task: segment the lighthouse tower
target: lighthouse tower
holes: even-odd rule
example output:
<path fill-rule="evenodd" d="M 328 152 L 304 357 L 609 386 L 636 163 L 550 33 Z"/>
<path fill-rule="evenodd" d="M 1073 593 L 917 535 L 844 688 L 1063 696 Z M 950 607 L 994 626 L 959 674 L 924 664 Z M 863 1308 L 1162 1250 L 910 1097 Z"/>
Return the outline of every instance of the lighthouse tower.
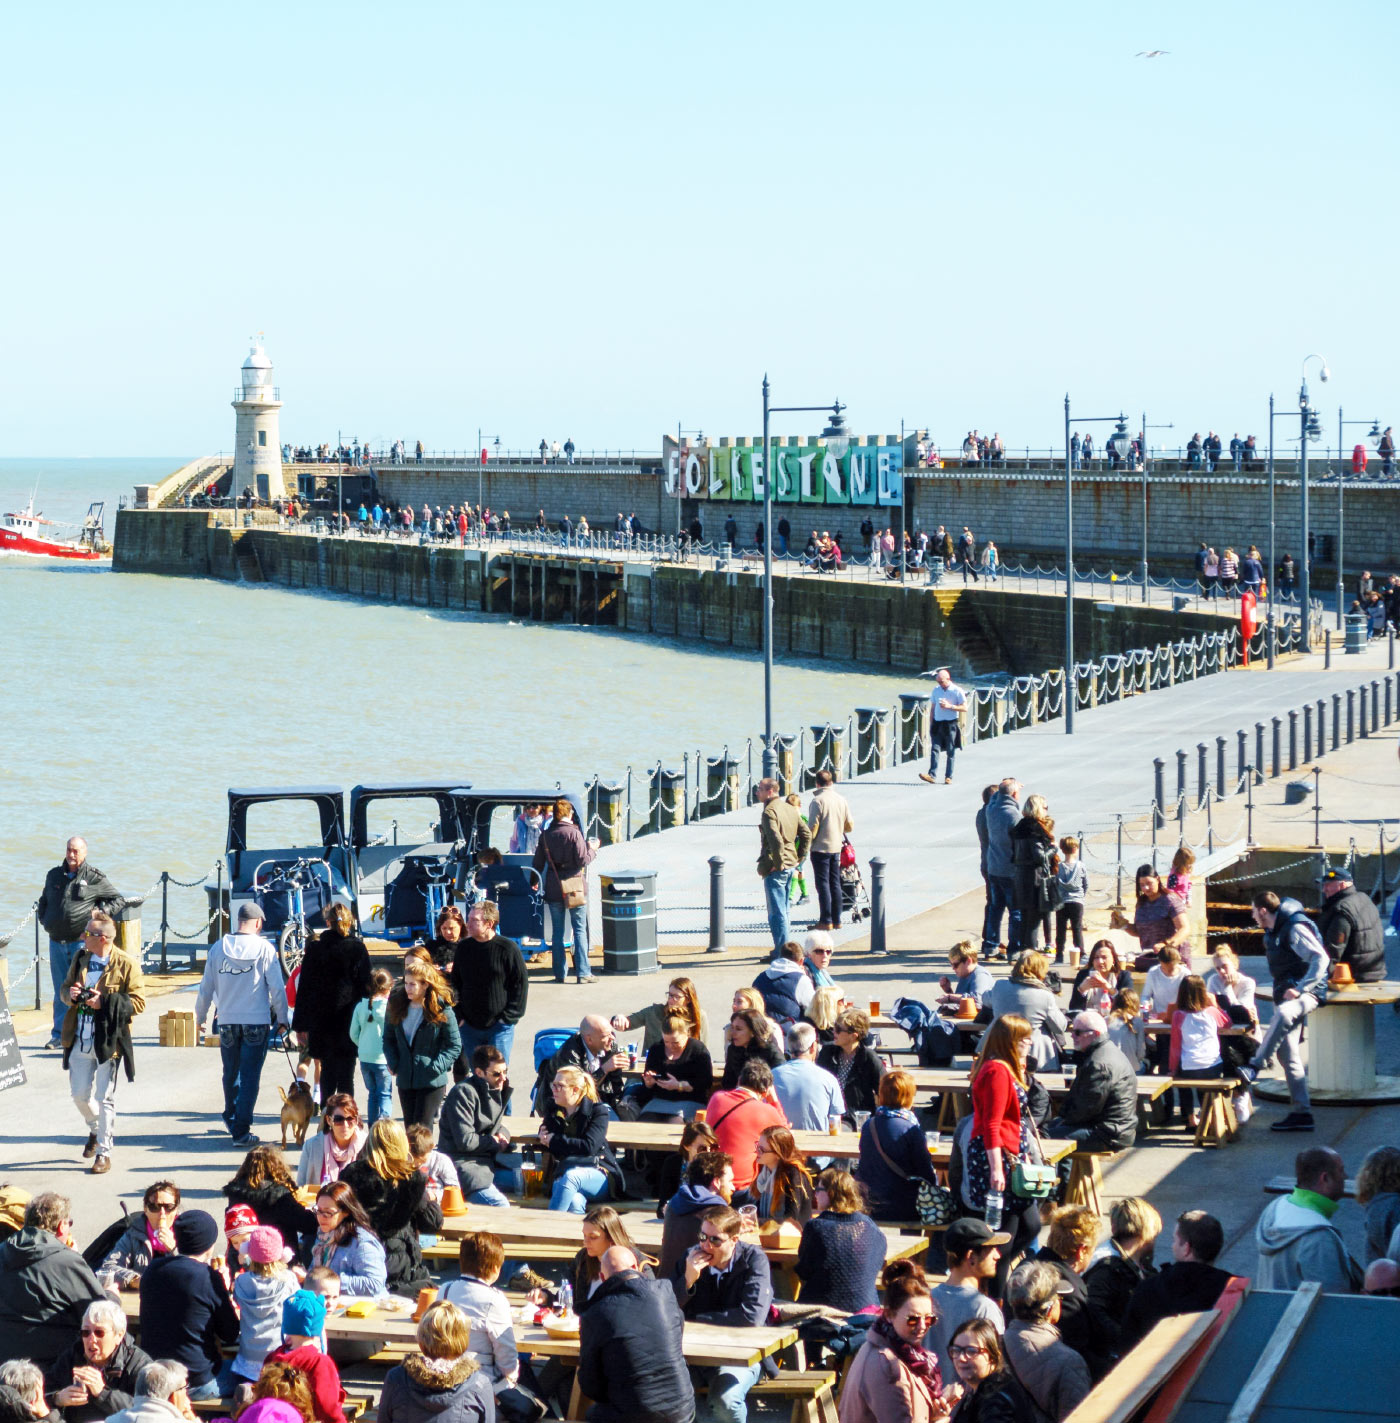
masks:
<path fill-rule="evenodd" d="M 269 500 L 285 497 L 279 431 L 280 392 L 272 385 L 272 367 L 259 339 L 254 342 L 241 370 L 241 386 L 232 403 L 236 413 L 235 458 L 231 493 L 239 498 L 250 485 L 261 500 Z"/>

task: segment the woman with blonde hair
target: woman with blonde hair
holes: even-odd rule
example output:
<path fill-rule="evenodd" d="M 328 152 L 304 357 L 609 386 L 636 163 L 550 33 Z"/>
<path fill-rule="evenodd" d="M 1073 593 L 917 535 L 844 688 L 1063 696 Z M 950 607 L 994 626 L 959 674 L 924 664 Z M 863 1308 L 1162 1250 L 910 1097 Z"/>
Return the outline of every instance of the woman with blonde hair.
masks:
<path fill-rule="evenodd" d="M 461 1035 L 454 1015 L 450 1010 L 455 999 L 447 983 L 425 949 L 415 948 L 405 956 L 404 978 L 391 992 L 386 1012 L 384 1053 L 396 1081 L 405 1124 L 420 1123 L 434 1129 L 451 1077 L 452 1068 L 461 1053 Z"/>
<path fill-rule="evenodd" d="M 590 1204 L 606 1197 L 615 1184 L 620 1195 L 625 1184 L 619 1164 L 607 1140 L 608 1108 L 598 1100 L 594 1079 L 577 1066 L 563 1066 L 555 1074 L 550 1085 L 551 1099 L 537 1137 L 552 1159 L 550 1209 L 582 1215 Z"/>
<path fill-rule="evenodd" d="M 325 909 L 326 928 L 308 944 L 299 972 L 292 1026 L 300 1045 L 319 1063 L 322 1100 L 338 1092 L 353 1094 L 357 1049 L 350 1035 L 350 1024 L 356 1005 L 369 994 L 371 964 L 364 940 L 353 932 L 353 919 L 349 907 L 337 900 Z"/>
<path fill-rule="evenodd" d="M 840 991 L 834 987 L 818 987 L 803 1014 L 804 1018 L 816 1029 L 820 1043 L 824 1045 L 834 1041 L 834 1028 L 841 1011 Z"/>
<path fill-rule="evenodd" d="M 470 1318 L 453 1303 L 444 1301 L 429 1306 L 415 1331 L 418 1350 L 386 1373 L 377 1414 L 381 1423 L 492 1423 L 496 1413 L 491 1383 L 470 1352 Z"/>
<path fill-rule="evenodd" d="M 1059 1047 L 1064 1040 L 1068 1023 L 1055 995 L 1045 983 L 1051 962 L 1046 954 L 1033 950 L 1019 955 L 1014 962 L 1009 977 L 996 982 L 984 1001 L 994 1020 L 1006 1014 L 1014 1014 L 1028 1021 L 1032 1031 L 1031 1062 L 1034 1070 L 1052 1070 L 1058 1066 Z"/>
<path fill-rule="evenodd" d="M 965 1152 L 964 1193 L 973 1213 L 985 1216 L 989 1192 L 1001 1197 L 1001 1223 L 990 1223 L 1013 1236 L 997 1265 L 994 1296 L 1004 1297 L 1007 1276 L 1018 1255 L 1034 1241 L 1040 1230 L 1039 1201 L 1019 1199 L 1009 1189 L 1016 1163 L 1038 1164 L 1042 1158 L 1027 1099 L 1028 1079 L 1026 1065 L 1033 1037 L 1032 1025 L 1022 1016 L 1008 1013 L 996 1019 L 987 1031 L 972 1070 L 971 1087 L 973 1121 Z"/>
<path fill-rule="evenodd" d="M 771 1126 L 764 1129 L 759 1135 L 755 1151 L 755 1160 L 758 1170 L 749 1193 L 754 1197 L 761 1221 L 792 1221 L 804 1227 L 813 1214 L 813 1181 L 803 1156 L 798 1150 L 792 1131 L 784 1127 Z"/>
<path fill-rule="evenodd" d="M 340 1180 L 349 1186 L 365 1211 L 374 1233 L 384 1245 L 389 1293 L 412 1295 L 432 1278 L 422 1259 L 419 1235 L 435 1233 L 442 1227 L 442 1209 L 428 1195 L 428 1180 L 414 1161 L 403 1125 L 383 1118 L 370 1128 L 368 1143 L 361 1158 L 342 1170 Z"/>
<path fill-rule="evenodd" d="M 1037 945 L 1037 930 L 1041 931 L 1045 949 L 1050 950 L 1053 940 L 1052 919 L 1058 863 L 1053 819 L 1049 816 L 1048 804 L 1044 796 L 1033 793 L 1024 802 L 1021 818 L 1011 830 L 1010 837 L 1016 904 L 1021 914 L 1020 949 L 1034 949 Z"/>

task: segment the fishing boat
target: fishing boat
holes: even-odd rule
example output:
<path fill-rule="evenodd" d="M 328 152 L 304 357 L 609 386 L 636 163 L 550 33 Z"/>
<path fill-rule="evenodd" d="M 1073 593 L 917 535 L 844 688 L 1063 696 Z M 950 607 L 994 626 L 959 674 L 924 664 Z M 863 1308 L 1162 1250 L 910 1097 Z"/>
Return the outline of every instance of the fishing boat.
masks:
<path fill-rule="evenodd" d="M 104 504 L 101 500 L 91 503 L 80 530 L 76 535 L 64 536 L 61 531 L 73 527 L 49 520 L 34 512 L 34 502 L 32 494 L 24 510 L 0 514 L 0 553 L 13 553 L 33 556 L 92 561 L 111 555 L 104 536 L 102 517 Z"/>

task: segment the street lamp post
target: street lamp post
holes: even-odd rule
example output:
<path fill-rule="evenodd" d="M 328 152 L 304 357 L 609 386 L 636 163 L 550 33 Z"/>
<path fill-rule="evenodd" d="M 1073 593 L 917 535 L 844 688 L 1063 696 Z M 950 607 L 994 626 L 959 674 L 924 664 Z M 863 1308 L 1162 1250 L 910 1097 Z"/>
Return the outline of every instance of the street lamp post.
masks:
<path fill-rule="evenodd" d="M 1071 402 L 1068 392 L 1064 399 L 1065 502 L 1066 536 L 1066 580 L 1064 678 L 1065 734 L 1074 733 L 1075 694 L 1073 523 L 1073 493 L 1071 447 Z M 1131 442 L 1127 434 L 1125 415 L 1120 412 L 1118 416 L 1081 418 L 1077 423 L 1115 423 L 1118 427 L 1108 443 L 1117 458 L 1125 457 Z"/>
<path fill-rule="evenodd" d="M 777 756 L 774 742 L 772 682 L 773 664 L 772 510 L 773 488 L 771 455 L 770 414 L 782 413 L 828 411 L 831 418 L 823 434 L 844 439 L 846 434 L 842 412 L 845 408 L 838 400 L 824 405 L 776 407 L 770 405 L 770 381 L 765 373 L 762 386 L 763 422 L 763 475 L 764 485 L 763 508 L 764 555 L 763 596 L 764 718 L 762 762 L 762 777 L 771 779 L 777 776 Z"/>
<path fill-rule="evenodd" d="M 1149 599 L 1148 544 L 1148 514 L 1149 463 L 1147 431 L 1151 428 L 1164 429 L 1171 429 L 1175 426 L 1171 423 L 1149 426 L 1145 410 L 1142 415 L 1141 436 L 1142 474 L 1141 496 L 1142 512 L 1142 553 L 1141 568 L 1142 588 L 1141 601 L 1145 604 Z"/>
<path fill-rule="evenodd" d="M 678 421 L 677 432 L 678 474 L 676 491 L 677 513 L 677 524 L 676 531 L 678 541 L 682 533 L 685 460 L 683 446 L 683 436 L 688 433 L 695 434 L 698 440 L 703 440 L 703 430 L 684 430 Z"/>
<path fill-rule="evenodd" d="M 484 507 L 484 495 L 483 491 L 485 462 L 483 458 L 484 450 L 482 429 L 478 426 L 478 435 L 475 453 L 478 465 L 478 512 Z M 500 436 L 488 437 L 493 439 L 497 455 L 499 457 Z"/>
<path fill-rule="evenodd" d="M 1300 483 L 1300 507 L 1302 542 L 1300 593 L 1302 648 L 1304 655 L 1311 652 L 1310 563 L 1310 525 L 1308 467 L 1308 443 L 1320 437 L 1320 429 L 1315 412 L 1310 407 L 1306 371 L 1307 362 L 1314 359 L 1320 362 L 1319 380 L 1326 382 L 1330 377 L 1330 371 L 1324 358 L 1314 353 L 1305 357 L 1301 365 L 1299 400 L 1300 420 L 1300 446 L 1299 461 Z"/>
<path fill-rule="evenodd" d="M 1339 630 L 1345 627 L 1344 590 L 1344 497 L 1345 469 L 1344 462 L 1344 426 L 1349 425 L 1367 425 L 1365 420 L 1344 421 L 1343 410 L 1339 405 L 1338 416 L 1339 443 L 1338 448 L 1338 487 L 1337 534 L 1336 623 Z M 1370 422 L 1367 438 L 1373 449 L 1380 445 L 1381 431 L 1377 419 Z"/>

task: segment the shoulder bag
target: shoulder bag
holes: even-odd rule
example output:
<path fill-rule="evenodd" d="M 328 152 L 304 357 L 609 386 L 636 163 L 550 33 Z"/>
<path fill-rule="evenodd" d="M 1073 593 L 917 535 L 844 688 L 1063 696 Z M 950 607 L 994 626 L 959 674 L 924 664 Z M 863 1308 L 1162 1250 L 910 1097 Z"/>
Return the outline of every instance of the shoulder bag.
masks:
<path fill-rule="evenodd" d="M 1009 1181 L 1010 1190 L 1019 1200 L 1046 1200 L 1056 1195 L 1059 1187 L 1059 1174 L 1055 1166 L 1045 1163 L 1038 1129 L 1032 1117 L 1027 1114 L 1027 1121 L 1038 1161 L 1017 1160 L 1012 1169 Z"/>
<path fill-rule="evenodd" d="M 541 836 L 541 842 L 550 866 L 554 871 L 560 884 L 562 903 L 567 908 L 579 907 L 586 903 L 586 876 L 582 871 L 565 879 L 559 872 L 550 852 L 546 835 Z"/>
<path fill-rule="evenodd" d="M 953 1196 L 947 1187 L 920 1178 L 917 1183 L 916 1203 L 921 1223 L 926 1226 L 948 1226 L 958 1214 Z M 877 1151 L 886 1165 L 897 1177 L 906 1182 L 911 1179 L 909 1173 L 900 1167 L 892 1160 L 881 1141 L 876 1120 L 873 1116 L 869 1124 L 873 1142 Z"/>

